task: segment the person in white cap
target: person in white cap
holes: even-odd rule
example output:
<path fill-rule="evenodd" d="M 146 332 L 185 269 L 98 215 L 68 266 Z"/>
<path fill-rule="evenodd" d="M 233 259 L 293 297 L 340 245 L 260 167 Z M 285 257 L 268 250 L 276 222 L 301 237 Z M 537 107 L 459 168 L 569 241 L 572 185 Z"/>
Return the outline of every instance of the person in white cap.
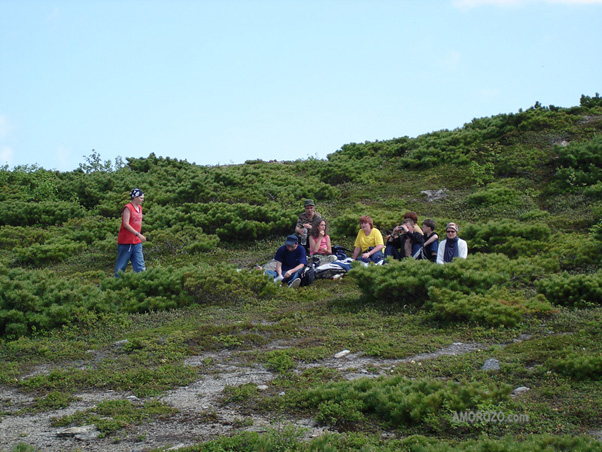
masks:
<path fill-rule="evenodd" d="M 455 258 L 467 259 L 468 250 L 467 243 L 458 237 L 459 228 L 457 224 L 451 222 L 446 225 L 446 239 L 445 239 L 439 243 L 436 262 L 439 264 L 449 263 Z"/>
<path fill-rule="evenodd" d="M 142 218 L 142 204 L 144 200 L 144 194 L 139 188 L 135 188 L 130 192 L 131 202 L 126 205 L 123 210 L 121 226 L 118 237 L 118 255 L 115 268 L 115 277 L 118 277 L 120 272 L 124 272 L 131 260 L 134 272 L 140 272 L 145 270 L 145 263 L 142 248 L 142 243 L 146 241 L 145 236 L 141 234 Z"/>

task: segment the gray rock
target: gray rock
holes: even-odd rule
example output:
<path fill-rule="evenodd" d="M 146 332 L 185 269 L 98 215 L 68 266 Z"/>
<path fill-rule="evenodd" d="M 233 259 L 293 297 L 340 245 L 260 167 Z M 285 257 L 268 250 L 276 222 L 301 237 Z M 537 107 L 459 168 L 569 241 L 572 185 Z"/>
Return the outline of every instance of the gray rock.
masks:
<path fill-rule="evenodd" d="M 334 355 L 335 358 L 341 358 L 346 356 L 351 353 L 350 352 L 349 350 L 344 350 L 340 352 L 339 352 Z"/>
<path fill-rule="evenodd" d="M 445 188 L 437 190 L 425 190 L 420 192 L 421 194 L 425 194 L 427 196 L 427 200 L 429 203 L 437 200 L 442 199 L 448 196 L 448 190 Z"/>
<path fill-rule="evenodd" d="M 527 392 L 531 389 L 530 388 L 523 386 L 522 386 L 513 390 L 512 394 L 513 396 L 517 396 Z"/>
<path fill-rule="evenodd" d="M 495 359 L 489 359 L 487 360 L 486 360 L 481 369 L 481 370 L 490 371 L 495 371 L 500 370 L 499 360 Z"/>
<path fill-rule="evenodd" d="M 79 427 L 73 427 L 61 430 L 56 433 L 56 437 L 67 438 L 75 438 L 81 440 L 88 440 L 95 439 L 99 436 L 99 432 L 94 425 L 86 425 Z"/>

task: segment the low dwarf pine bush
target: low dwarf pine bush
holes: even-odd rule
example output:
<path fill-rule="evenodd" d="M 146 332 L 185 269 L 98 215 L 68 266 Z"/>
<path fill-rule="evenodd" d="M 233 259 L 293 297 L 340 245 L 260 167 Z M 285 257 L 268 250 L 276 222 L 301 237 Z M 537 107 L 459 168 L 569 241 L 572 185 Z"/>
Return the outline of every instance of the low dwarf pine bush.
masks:
<path fill-rule="evenodd" d="M 567 357 L 558 359 L 551 359 L 546 363 L 547 367 L 561 374 L 580 380 L 602 380 L 602 355 L 600 354 L 570 353 Z"/>
<path fill-rule="evenodd" d="M 49 240 L 43 244 L 36 243 L 22 247 L 13 248 L 15 264 L 20 265 L 31 265 L 37 267 L 53 263 L 64 261 L 74 254 L 78 254 L 86 248 L 85 242 L 76 242 L 63 238 L 57 238 Z"/>
<path fill-rule="evenodd" d="M 27 271 L 20 269 L 10 269 L 0 266 L 0 316 L 0 336 L 15 337 L 26 335 L 34 330 L 47 331 L 68 323 L 75 319 L 81 314 L 90 310 L 99 310 L 102 303 L 102 295 L 96 286 L 68 280 L 56 278 L 52 272 L 43 270 Z"/>
<path fill-rule="evenodd" d="M 301 391 L 291 396 L 291 402 L 301 408 L 317 409 L 317 417 L 320 421 L 329 425 L 343 425 L 356 422 L 366 417 L 372 417 L 396 428 L 419 424 L 434 425 L 446 418 L 451 418 L 450 414 L 454 411 L 461 411 L 503 403 L 509 399 L 511 388 L 507 385 L 496 387 L 477 383 L 444 381 L 427 378 L 412 380 L 400 376 L 327 383 L 306 391 Z"/>
<path fill-rule="evenodd" d="M 462 236 L 468 243 L 470 251 L 501 253 L 511 257 L 536 255 L 548 249 L 551 232 L 549 227 L 545 224 L 541 223 L 533 224 L 527 224 L 512 220 L 500 220 L 498 221 L 491 221 L 482 225 L 471 224 L 462 230 Z"/>
<path fill-rule="evenodd" d="M 484 325 L 512 327 L 521 321 L 524 314 L 544 314 L 552 312 L 552 308 L 549 302 L 541 295 L 527 302 L 520 294 L 512 293 L 508 290 L 494 288 L 483 294 L 464 294 L 446 289 L 438 289 L 433 287 L 429 291 L 430 302 L 429 307 L 437 318 L 449 321 L 470 321 Z"/>
<path fill-rule="evenodd" d="M 517 207 L 523 204 L 521 193 L 517 190 L 503 186 L 497 183 L 490 183 L 485 189 L 475 192 L 467 197 L 467 202 L 470 207 L 493 207 L 497 206 L 504 207 Z"/>
<path fill-rule="evenodd" d="M 170 228 L 153 231 L 150 235 L 152 249 L 149 254 L 165 255 L 174 256 L 178 254 L 187 253 L 192 254 L 202 252 L 206 252 L 216 248 L 220 241 L 219 236 L 204 234 L 202 228 L 188 225 L 175 225 Z"/>
<path fill-rule="evenodd" d="M 594 305 L 602 304 L 602 272 L 587 275 L 583 274 L 572 275 L 565 272 L 564 273 L 552 275 L 535 283 L 538 292 L 544 295 L 548 300 L 554 304 L 572 307 L 584 307 Z"/>
<path fill-rule="evenodd" d="M 442 288 L 466 294 L 484 294 L 493 286 L 521 287 L 544 275 L 546 267 L 541 259 L 531 259 L 523 258 L 512 260 L 501 254 L 472 254 L 465 260 L 459 259 L 450 264 L 439 265 L 423 260 L 406 259 L 400 262 L 392 261 L 383 266 L 358 267 L 350 273 L 357 281 L 360 288 L 367 298 L 374 301 L 408 304 L 420 306 L 429 300 L 429 287 Z"/>

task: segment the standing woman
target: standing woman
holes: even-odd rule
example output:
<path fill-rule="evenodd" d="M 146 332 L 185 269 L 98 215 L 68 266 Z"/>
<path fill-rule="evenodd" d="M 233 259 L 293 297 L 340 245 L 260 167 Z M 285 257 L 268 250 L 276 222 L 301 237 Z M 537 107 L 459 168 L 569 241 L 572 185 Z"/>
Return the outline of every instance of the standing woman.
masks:
<path fill-rule="evenodd" d="M 384 247 L 384 241 L 381 232 L 377 229 L 374 226 L 372 218 L 368 216 L 362 216 L 360 219 L 360 230 L 356 238 L 354 245 L 353 259 L 368 263 L 368 262 L 381 263 L 384 259 L 384 255 L 382 250 Z"/>
<path fill-rule="evenodd" d="M 119 277 L 119 272 L 124 272 L 131 259 L 133 271 L 137 273 L 145 270 L 145 263 L 141 244 L 147 240 L 141 233 L 142 217 L 142 204 L 144 200 L 144 193 L 139 189 L 135 187 L 130 194 L 132 201 L 123 208 L 122 221 L 118 237 L 118 255 L 115 270 L 115 277 Z"/>

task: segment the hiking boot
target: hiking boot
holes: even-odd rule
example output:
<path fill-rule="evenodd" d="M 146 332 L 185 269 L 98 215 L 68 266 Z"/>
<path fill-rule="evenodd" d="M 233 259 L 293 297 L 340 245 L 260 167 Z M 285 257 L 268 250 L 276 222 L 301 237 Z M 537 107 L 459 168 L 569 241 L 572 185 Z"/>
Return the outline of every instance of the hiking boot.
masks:
<path fill-rule="evenodd" d="M 297 288 L 299 287 L 301 283 L 301 279 L 299 278 L 295 278 L 294 280 L 289 283 L 289 287 L 293 288 Z"/>

